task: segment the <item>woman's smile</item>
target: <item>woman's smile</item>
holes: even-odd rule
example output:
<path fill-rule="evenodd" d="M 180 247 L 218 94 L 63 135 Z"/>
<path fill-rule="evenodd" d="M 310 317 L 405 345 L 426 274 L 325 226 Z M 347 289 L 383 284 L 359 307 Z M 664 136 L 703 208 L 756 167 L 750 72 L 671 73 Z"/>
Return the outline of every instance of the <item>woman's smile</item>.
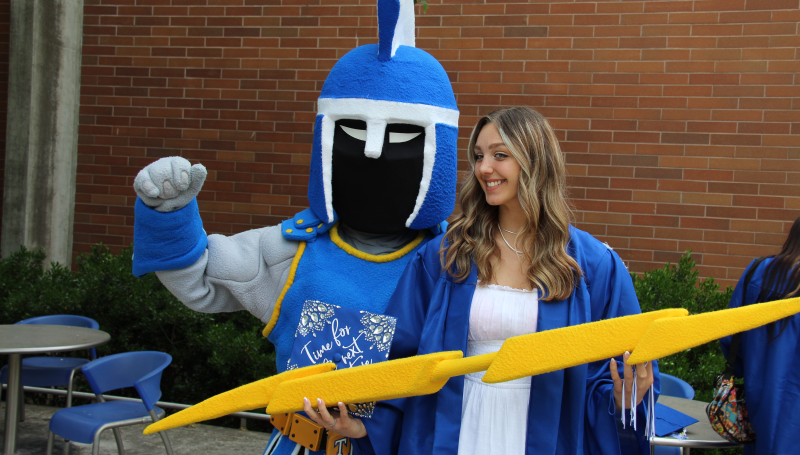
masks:
<path fill-rule="evenodd" d="M 498 186 L 505 182 L 507 182 L 507 180 L 503 179 L 501 180 L 484 180 L 486 184 L 486 189 L 487 191 L 491 191 L 496 190 Z"/>

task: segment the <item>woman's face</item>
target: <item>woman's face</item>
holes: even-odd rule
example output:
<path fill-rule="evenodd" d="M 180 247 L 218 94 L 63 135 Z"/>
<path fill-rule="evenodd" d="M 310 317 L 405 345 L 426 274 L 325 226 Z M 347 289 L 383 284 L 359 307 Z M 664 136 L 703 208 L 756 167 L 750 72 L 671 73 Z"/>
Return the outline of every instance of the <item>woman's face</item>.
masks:
<path fill-rule="evenodd" d="M 488 123 L 481 129 L 474 147 L 475 161 L 475 175 L 485 193 L 487 203 L 494 206 L 504 206 L 509 209 L 521 209 L 517 194 L 519 185 L 520 165 L 509 152 L 496 127 L 493 123 Z"/>

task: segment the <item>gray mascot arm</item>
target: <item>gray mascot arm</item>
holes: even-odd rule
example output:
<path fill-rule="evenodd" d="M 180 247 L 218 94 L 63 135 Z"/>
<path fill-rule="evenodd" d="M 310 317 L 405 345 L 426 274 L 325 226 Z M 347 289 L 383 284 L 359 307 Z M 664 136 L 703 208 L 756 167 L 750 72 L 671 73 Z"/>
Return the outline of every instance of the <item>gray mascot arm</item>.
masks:
<path fill-rule="evenodd" d="M 156 271 L 156 275 L 169 291 L 188 307 L 196 311 L 210 313 L 246 310 L 266 323 L 270 320 L 276 301 L 287 281 L 291 263 L 297 250 L 297 244 L 284 239 L 278 226 L 249 230 L 230 237 L 219 235 L 208 235 L 208 246 L 199 258 L 191 265 L 178 269 Z M 182 157 L 167 157 L 150 164 L 137 175 L 134 184 L 135 191 L 144 204 L 158 212 L 164 213 L 177 211 L 189 204 L 198 194 L 207 174 L 206 170 L 201 164 L 192 165 Z"/>

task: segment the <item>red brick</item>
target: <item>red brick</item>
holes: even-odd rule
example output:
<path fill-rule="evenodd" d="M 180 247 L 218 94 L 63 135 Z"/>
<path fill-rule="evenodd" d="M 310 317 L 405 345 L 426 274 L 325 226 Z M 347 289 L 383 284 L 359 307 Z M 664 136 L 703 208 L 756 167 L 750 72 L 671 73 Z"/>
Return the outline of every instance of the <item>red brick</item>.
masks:
<path fill-rule="evenodd" d="M 631 215 L 631 224 L 644 226 L 663 227 L 679 227 L 681 218 L 676 216 L 641 215 L 633 214 L 635 215 Z"/>
<path fill-rule="evenodd" d="M 646 14 L 624 14 L 620 16 L 619 23 L 624 25 L 643 24 L 668 24 L 669 14 L 660 14 L 648 13 Z"/>
<path fill-rule="evenodd" d="M 696 253 L 703 253 L 726 254 L 728 251 L 728 247 L 727 243 L 718 243 L 706 241 L 699 242 L 695 241 L 681 241 L 676 249 L 680 251 L 685 251 L 690 250 Z M 705 231 L 708 232 L 725 232 L 723 231 Z"/>
<path fill-rule="evenodd" d="M 760 220 L 780 220 L 792 222 L 798 217 L 798 211 L 795 209 L 786 209 L 764 208 L 759 208 L 757 218 Z"/>
<path fill-rule="evenodd" d="M 665 48 L 667 47 L 667 39 L 664 37 L 637 37 L 633 38 L 619 38 L 619 48 L 637 48 L 642 49 Z"/>
<path fill-rule="evenodd" d="M 718 61 L 714 70 L 716 72 L 730 72 L 741 73 L 766 72 L 767 68 L 768 62 L 764 61 Z"/>
<path fill-rule="evenodd" d="M 582 38 L 577 37 L 570 39 L 572 46 L 561 46 L 564 47 L 569 47 L 577 49 L 608 49 L 606 48 L 614 49 L 618 48 L 619 40 L 618 38 L 610 37 Z M 554 40 L 563 40 L 567 38 L 551 38 Z"/>
<path fill-rule="evenodd" d="M 800 187 L 795 184 L 787 185 L 767 184 L 763 184 L 759 186 L 759 194 L 765 195 L 778 196 L 791 196 L 793 197 L 800 196 Z"/>
<path fill-rule="evenodd" d="M 745 5 L 745 0 L 696 0 L 694 10 L 697 11 L 722 11 L 743 10 Z"/>
<path fill-rule="evenodd" d="M 691 25 L 642 25 L 642 36 L 688 36 L 691 32 Z M 655 15 L 649 14 L 645 14 L 644 17 L 652 17 Z"/>
<path fill-rule="evenodd" d="M 676 1 L 647 2 L 645 2 L 645 12 L 669 12 L 692 11 L 694 2 L 693 1 L 680 0 Z"/>
<path fill-rule="evenodd" d="M 711 144 L 730 145 L 761 145 L 761 136 L 757 135 L 733 134 L 711 134 Z"/>
<path fill-rule="evenodd" d="M 786 239 L 786 235 L 782 233 L 778 234 L 770 233 L 757 233 L 755 236 L 755 241 L 750 243 L 766 245 L 782 246 Z"/>
<path fill-rule="evenodd" d="M 754 195 L 759 194 L 759 185 L 751 184 L 734 183 L 714 182 L 709 182 L 708 187 L 708 192 L 731 194 L 735 195 L 738 194 L 745 194 Z"/>
<path fill-rule="evenodd" d="M 693 216 L 704 216 L 706 211 L 706 207 L 702 205 L 676 204 L 663 203 L 658 203 L 656 209 L 656 214 L 661 215 Z"/>
<path fill-rule="evenodd" d="M 637 167 L 635 170 L 635 178 L 664 179 L 681 179 L 683 174 L 682 169 L 653 168 Z"/>
<path fill-rule="evenodd" d="M 688 108 L 693 109 L 701 108 L 704 109 L 736 109 L 740 104 L 736 98 L 701 98 L 689 98 L 688 103 Z"/>
<path fill-rule="evenodd" d="M 660 133 L 638 132 L 631 132 L 615 131 L 613 135 L 613 142 L 631 142 L 639 144 L 642 143 L 658 143 L 660 139 Z"/>
<path fill-rule="evenodd" d="M 746 0 L 745 10 L 763 10 L 786 9 L 798 9 L 798 0 Z"/>
<path fill-rule="evenodd" d="M 731 48 L 765 47 L 769 47 L 770 37 L 766 36 L 743 36 L 739 37 L 729 36 L 723 36 L 718 39 L 717 47 L 724 48 Z"/>
<path fill-rule="evenodd" d="M 678 242 L 674 240 L 662 239 L 644 239 L 632 238 L 630 242 L 630 247 L 635 249 L 650 250 L 658 250 L 675 251 L 678 246 Z"/>
<path fill-rule="evenodd" d="M 721 133 L 735 133 L 737 128 L 736 123 L 730 122 L 704 122 L 695 121 L 687 123 L 687 132 Z"/>
<path fill-rule="evenodd" d="M 685 152 L 685 147 L 682 145 L 662 144 L 637 144 L 636 149 L 636 154 L 655 155 L 683 155 Z"/>
<path fill-rule="evenodd" d="M 700 229 L 728 230 L 730 226 L 730 220 L 728 219 L 701 218 L 691 217 L 680 217 L 680 228 Z"/>
<path fill-rule="evenodd" d="M 610 182 L 610 188 L 622 190 L 622 189 L 633 190 L 656 190 L 658 182 L 652 179 L 615 178 L 612 178 Z M 614 193 L 617 200 L 631 200 L 632 196 L 629 192 L 627 193 Z"/>

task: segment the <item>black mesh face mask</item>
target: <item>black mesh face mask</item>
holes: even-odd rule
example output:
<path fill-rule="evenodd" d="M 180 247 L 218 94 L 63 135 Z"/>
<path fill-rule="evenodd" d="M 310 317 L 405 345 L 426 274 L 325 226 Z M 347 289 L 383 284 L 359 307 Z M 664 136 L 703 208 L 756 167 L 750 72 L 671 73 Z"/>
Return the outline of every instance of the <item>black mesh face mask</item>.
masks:
<path fill-rule="evenodd" d="M 413 211 L 420 188 L 424 159 L 425 127 L 407 124 L 387 124 L 381 155 L 378 159 L 366 157 L 364 153 L 366 142 L 358 137 L 360 131 L 366 132 L 366 122 L 358 120 L 338 120 L 335 128 L 332 155 L 332 205 L 342 223 L 358 231 L 377 234 L 392 234 L 404 231 L 406 221 Z"/>

